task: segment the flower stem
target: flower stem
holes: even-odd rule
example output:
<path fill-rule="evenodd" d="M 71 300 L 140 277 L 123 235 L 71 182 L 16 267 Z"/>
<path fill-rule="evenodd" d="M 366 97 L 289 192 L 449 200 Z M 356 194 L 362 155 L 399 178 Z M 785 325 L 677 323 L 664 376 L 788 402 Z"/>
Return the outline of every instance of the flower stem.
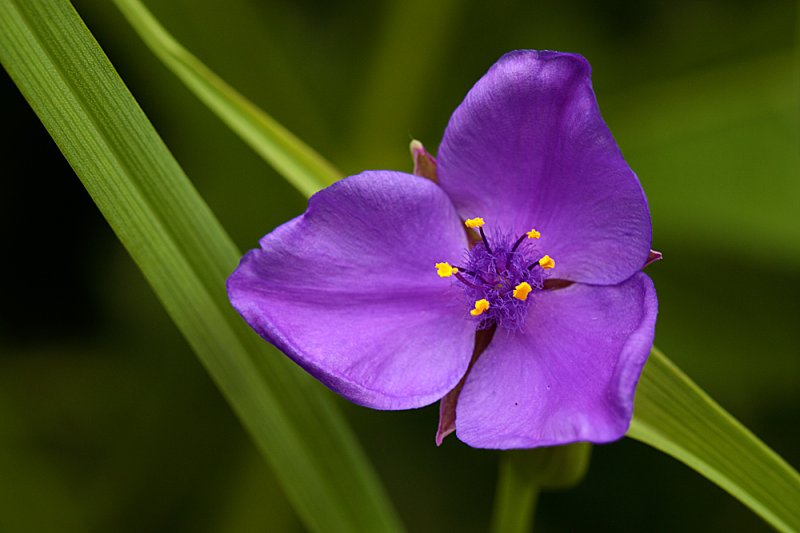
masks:
<path fill-rule="evenodd" d="M 563 490 L 576 486 L 583 478 L 588 468 L 591 445 L 584 443 L 577 443 L 566 446 L 549 447 L 527 450 L 517 450 L 505 452 L 501 456 L 498 482 L 491 529 L 492 533 L 520 533 L 532 531 L 536 506 L 539 493 L 543 490 Z"/>
<path fill-rule="evenodd" d="M 534 515 L 540 489 L 540 483 L 535 479 L 531 479 L 518 469 L 514 457 L 509 453 L 505 453 L 500 460 L 499 476 L 496 492 L 491 529 L 492 533 L 520 533 L 532 531 Z"/>

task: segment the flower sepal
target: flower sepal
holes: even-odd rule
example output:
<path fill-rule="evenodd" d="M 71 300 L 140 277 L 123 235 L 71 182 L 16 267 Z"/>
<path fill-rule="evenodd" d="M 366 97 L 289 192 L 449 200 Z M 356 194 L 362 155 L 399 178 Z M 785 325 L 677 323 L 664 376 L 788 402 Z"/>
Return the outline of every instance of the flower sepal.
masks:
<path fill-rule="evenodd" d="M 414 165 L 413 170 L 413 174 L 417 176 L 423 177 L 432 181 L 438 184 L 436 161 L 434 157 L 426 150 L 421 142 L 415 139 L 411 141 L 409 148 Z"/>

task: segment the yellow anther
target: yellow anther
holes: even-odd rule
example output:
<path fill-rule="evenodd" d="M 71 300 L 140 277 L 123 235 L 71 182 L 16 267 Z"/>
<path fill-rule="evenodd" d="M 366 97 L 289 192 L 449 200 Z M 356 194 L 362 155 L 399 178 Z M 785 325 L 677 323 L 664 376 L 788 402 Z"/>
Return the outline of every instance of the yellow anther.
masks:
<path fill-rule="evenodd" d="M 484 219 L 479 217 L 468 219 L 465 222 L 465 226 L 468 228 L 478 228 L 482 227 L 485 223 Z"/>
<path fill-rule="evenodd" d="M 443 262 L 441 263 L 436 263 L 435 266 L 437 270 L 438 275 L 443 278 L 452 276 L 458 272 L 458 268 L 452 267 L 448 262 Z"/>
<path fill-rule="evenodd" d="M 530 284 L 526 282 L 522 282 L 516 286 L 512 294 L 514 298 L 519 299 L 517 300 L 525 301 L 532 290 L 532 288 Z"/>
<path fill-rule="evenodd" d="M 553 259 L 548 255 L 545 255 L 540 259 L 538 263 L 544 269 L 551 269 L 555 267 L 555 263 Z"/>
<path fill-rule="evenodd" d="M 480 299 L 475 302 L 475 308 L 469 312 L 473 316 L 478 316 L 482 314 L 489 309 L 490 303 L 485 299 Z"/>
<path fill-rule="evenodd" d="M 526 232 L 528 238 L 531 239 L 539 239 L 541 235 L 541 233 L 535 229 L 531 229 L 530 231 Z"/>

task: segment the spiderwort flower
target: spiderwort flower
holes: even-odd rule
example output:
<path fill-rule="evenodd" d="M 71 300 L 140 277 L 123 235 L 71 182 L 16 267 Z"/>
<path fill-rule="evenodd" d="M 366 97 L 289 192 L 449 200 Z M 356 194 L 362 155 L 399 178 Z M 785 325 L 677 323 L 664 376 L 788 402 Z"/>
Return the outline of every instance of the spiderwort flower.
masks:
<path fill-rule="evenodd" d="M 651 227 L 646 197 L 601 117 L 591 85 L 589 64 L 581 56 L 556 52 L 516 51 L 503 56 L 473 88 L 450 119 L 435 161 L 417 145 L 418 166 L 433 180 L 393 171 L 368 171 L 341 181 L 312 196 L 306 212 L 262 238 L 259 249 L 248 252 L 227 282 L 231 303 L 255 330 L 332 390 L 358 404 L 379 409 L 414 409 L 442 399 L 438 442 L 454 427 L 459 439 L 472 446 L 503 449 L 563 444 L 576 441 L 608 442 L 623 436 L 632 416 L 634 389 L 653 341 L 657 302 L 652 282 L 641 270 L 650 257 Z"/>

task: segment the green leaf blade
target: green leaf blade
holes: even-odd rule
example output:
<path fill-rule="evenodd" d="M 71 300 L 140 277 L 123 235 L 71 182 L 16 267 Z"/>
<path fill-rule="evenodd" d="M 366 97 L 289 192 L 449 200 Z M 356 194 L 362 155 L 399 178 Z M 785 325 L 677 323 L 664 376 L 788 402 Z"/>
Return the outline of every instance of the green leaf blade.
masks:
<path fill-rule="evenodd" d="M 680 460 L 737 498 L 781 532 L 800 531 L 800 475 L 779 456 L 717 404 L 659 351 L 654 347 L 637 389 L 634 417 L 628 435 Z"/>
<path fill-rule="evenodd" d="M 63 0 L 22 1 L 0 0 L 0 60 L 22 91 L 153 288 L 274 469 L 302 521 L 312 531 L 399 531 L 403 530 L 379 482 L 343 418 L 331 402 L 331 398 L 312 379 L 252 333 L 229 306 L 223 283 L 240 258 L 238 251 L 164 145 L 73 8 Z"/>
<path fill-rule="evenodd" d="M 235 90 L 188 51 L 165 30 L 139 0 L 114 0 L 116 5 L 153 53 L 214 113 L 289 182 L 302 193 L 308 196 L 343 177 L 329 162 L 258 107 Z"/>

